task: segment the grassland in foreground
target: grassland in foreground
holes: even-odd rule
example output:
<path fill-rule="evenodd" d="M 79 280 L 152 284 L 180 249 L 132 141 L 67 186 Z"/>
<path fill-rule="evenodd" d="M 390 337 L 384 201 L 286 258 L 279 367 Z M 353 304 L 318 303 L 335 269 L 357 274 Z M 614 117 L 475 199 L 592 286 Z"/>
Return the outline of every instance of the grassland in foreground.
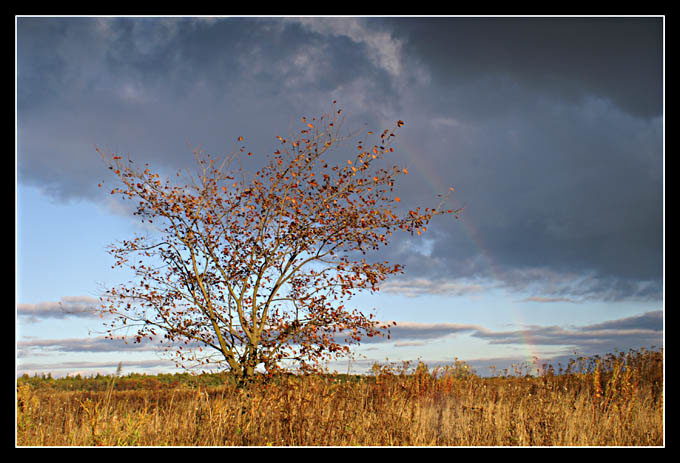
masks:
<path fill-rule="evenodd" d="M 241 388 L 226 374 L 206 375 L 112 376 L 55 379 L 25 376 L 17 379 L 16 446 L 584 446 L 664 446 L 663 351 L 643 350 L 572 361 L 565 368 L 545 366 L 538 376 L 506 374 L 488 378 L 478 377 L 460 361 L 451 367 L 429 370 L 422 364 L 415 366 L 375 365 L 370 376 L 326 375 L 283 375 L 273 378 L 261 378 Z"/>

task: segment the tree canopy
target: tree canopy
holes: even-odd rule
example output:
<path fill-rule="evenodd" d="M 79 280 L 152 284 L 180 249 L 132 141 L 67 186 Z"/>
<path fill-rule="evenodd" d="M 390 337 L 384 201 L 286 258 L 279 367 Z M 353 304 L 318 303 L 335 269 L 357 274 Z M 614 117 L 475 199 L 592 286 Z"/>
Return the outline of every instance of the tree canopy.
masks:
<path fill-rule="evenodd" d="M 363 338 L 382 335 L 389 327 L 369 314 L 347 307 L 350 298 L 359 291 L 378 291 L 381 281 L 404 270 L 400 264 L 367 260 L 366 256 L 388 244 L 395 230 L 420 235 L 434 216 L 460 212 L 442 207 L 453 187 L 437 207 L 399 211 L 400 198 L 394 192 L 396 178 L 408 173 L 407 169 L 386 162 L 401 121 L 381 133 L 365 132 L 374 142 L 357 141 L 344 162 L 332 164 L 328 161 L 330 150 L 343 146 L 360 132 L 342 136 L 343 115 L 334 103 L 331 111 L 317 118 L 301 118 L 302 128 L 289 138 L 277 137 L 278 148 L 264 158 L 261 168 L 249 175 L 242 165 L 242 157 L 256 156 L 245 148 L 243 137 L 238 137 L 235 151 L 217 158 L 195 149 L 196 170 L 177 172 L 178 183 L 163 178 L 147 164 L 140 168 L 130 158 L 96 149 L 121 184 L 110 193 L 138 201 L 134 214 L 156 230 L 110 246 L 115 265 L 133 270 L 134 280 L 106 290 L 102 298 L 102 309 L 114 315 L 106 334 L 140 341 L 158 337 L 167 349 L 175 353 L 178 365 L 218 364 L 247 379 L 260 364 L 270 373 L 291 362 L 307 372 L 319 369 L 325 361 L 344 355 Z"/>

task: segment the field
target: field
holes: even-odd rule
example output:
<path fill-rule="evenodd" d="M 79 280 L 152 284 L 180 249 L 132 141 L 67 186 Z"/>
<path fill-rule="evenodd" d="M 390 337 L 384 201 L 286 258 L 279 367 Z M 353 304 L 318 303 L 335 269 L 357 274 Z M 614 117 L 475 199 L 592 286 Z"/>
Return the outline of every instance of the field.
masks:
<path fill-rule="evenodd" d="M 226 374 L 205 375 L 107 376 L 56 379 L 24 376 L 17 379 L 16 446 L 664 446 L 663 351 L 643 350 L 572 361 L 566 366 L 544 366 L 539 375 L 503 372 L 493 377 L 477 377 L 463 362 L 430 371 L 423 365 L 375 365 L 370 375 L 283 375 L 273 378 L 259 378 L 248 386 L 240 387 Z"/>

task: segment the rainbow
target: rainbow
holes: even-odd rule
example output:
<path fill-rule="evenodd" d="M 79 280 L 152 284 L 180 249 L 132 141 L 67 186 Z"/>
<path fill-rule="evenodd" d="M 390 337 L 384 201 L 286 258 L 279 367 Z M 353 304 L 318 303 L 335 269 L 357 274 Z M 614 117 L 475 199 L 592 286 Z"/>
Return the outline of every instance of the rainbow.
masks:
<path fill-rule="evenodd" d="M 409 159 L 408 171 L 421 175 L 425 184 L 434 195 L 445 194 L 452 185 L 442 177 L 439 170 L 428 159 L 421 149 L 402 138 L 400 142 Z M 489 248 L 485 244 L 481 234 L 472 222 L 466 219 L 464 212 L 458 217 L 466 235 L 474 245 L 478 251 L 479 256 L 484 260 L 490 269 L 492 278 L 497 281 L 503 281 L 502 273 L 492 258 Z M 530 365 L 534 364 L 536 359 L 540 359 L 539 352 L 530 332 L 522 329 L 521 334 L 526 362 Z M 511 304 L 510 309 L 513 314 L 513 319 L 521 326 L 525 325 L 521 313 Z"/>

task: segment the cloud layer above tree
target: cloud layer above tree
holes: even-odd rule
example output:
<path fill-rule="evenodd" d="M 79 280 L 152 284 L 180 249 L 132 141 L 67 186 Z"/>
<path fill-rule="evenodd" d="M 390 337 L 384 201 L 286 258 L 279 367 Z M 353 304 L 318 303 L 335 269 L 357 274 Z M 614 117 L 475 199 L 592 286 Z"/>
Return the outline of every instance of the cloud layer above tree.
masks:
<path fill-rule="evenodd" d="M 260 155 L 275 149 L 275 135 L 286 135 L 299 116 L 325 112 L 335 98 L 349 116 L 346 127 L 384 129 L 400 118 L 407 122 L 395 143 L 395 161 L 410 168 L 399 190 L 406 206 L 430 204 L 455 185 L 455 206 L 466 206 L 461 220 L 437 223 L 417 245 L 398 242 L 385 256 L 408 266 L 402 288 L 417 277 L 430 281 L 432 291 L 459 292 L 497 285 L 539 298 L 661 301 L 663 270 L 663 32 L 659 18 L 17 18 L 17 68 L 18 182 L 35 186 L 59 200 L 102 198 L 96 186 L 107 175 L 94 150 L 95 145 L 159 165 L 171 172 L 192 160 L 188 142 L 216 154 L 231 152 L 237 136 L 245 136 L 250 151 Z"/>

